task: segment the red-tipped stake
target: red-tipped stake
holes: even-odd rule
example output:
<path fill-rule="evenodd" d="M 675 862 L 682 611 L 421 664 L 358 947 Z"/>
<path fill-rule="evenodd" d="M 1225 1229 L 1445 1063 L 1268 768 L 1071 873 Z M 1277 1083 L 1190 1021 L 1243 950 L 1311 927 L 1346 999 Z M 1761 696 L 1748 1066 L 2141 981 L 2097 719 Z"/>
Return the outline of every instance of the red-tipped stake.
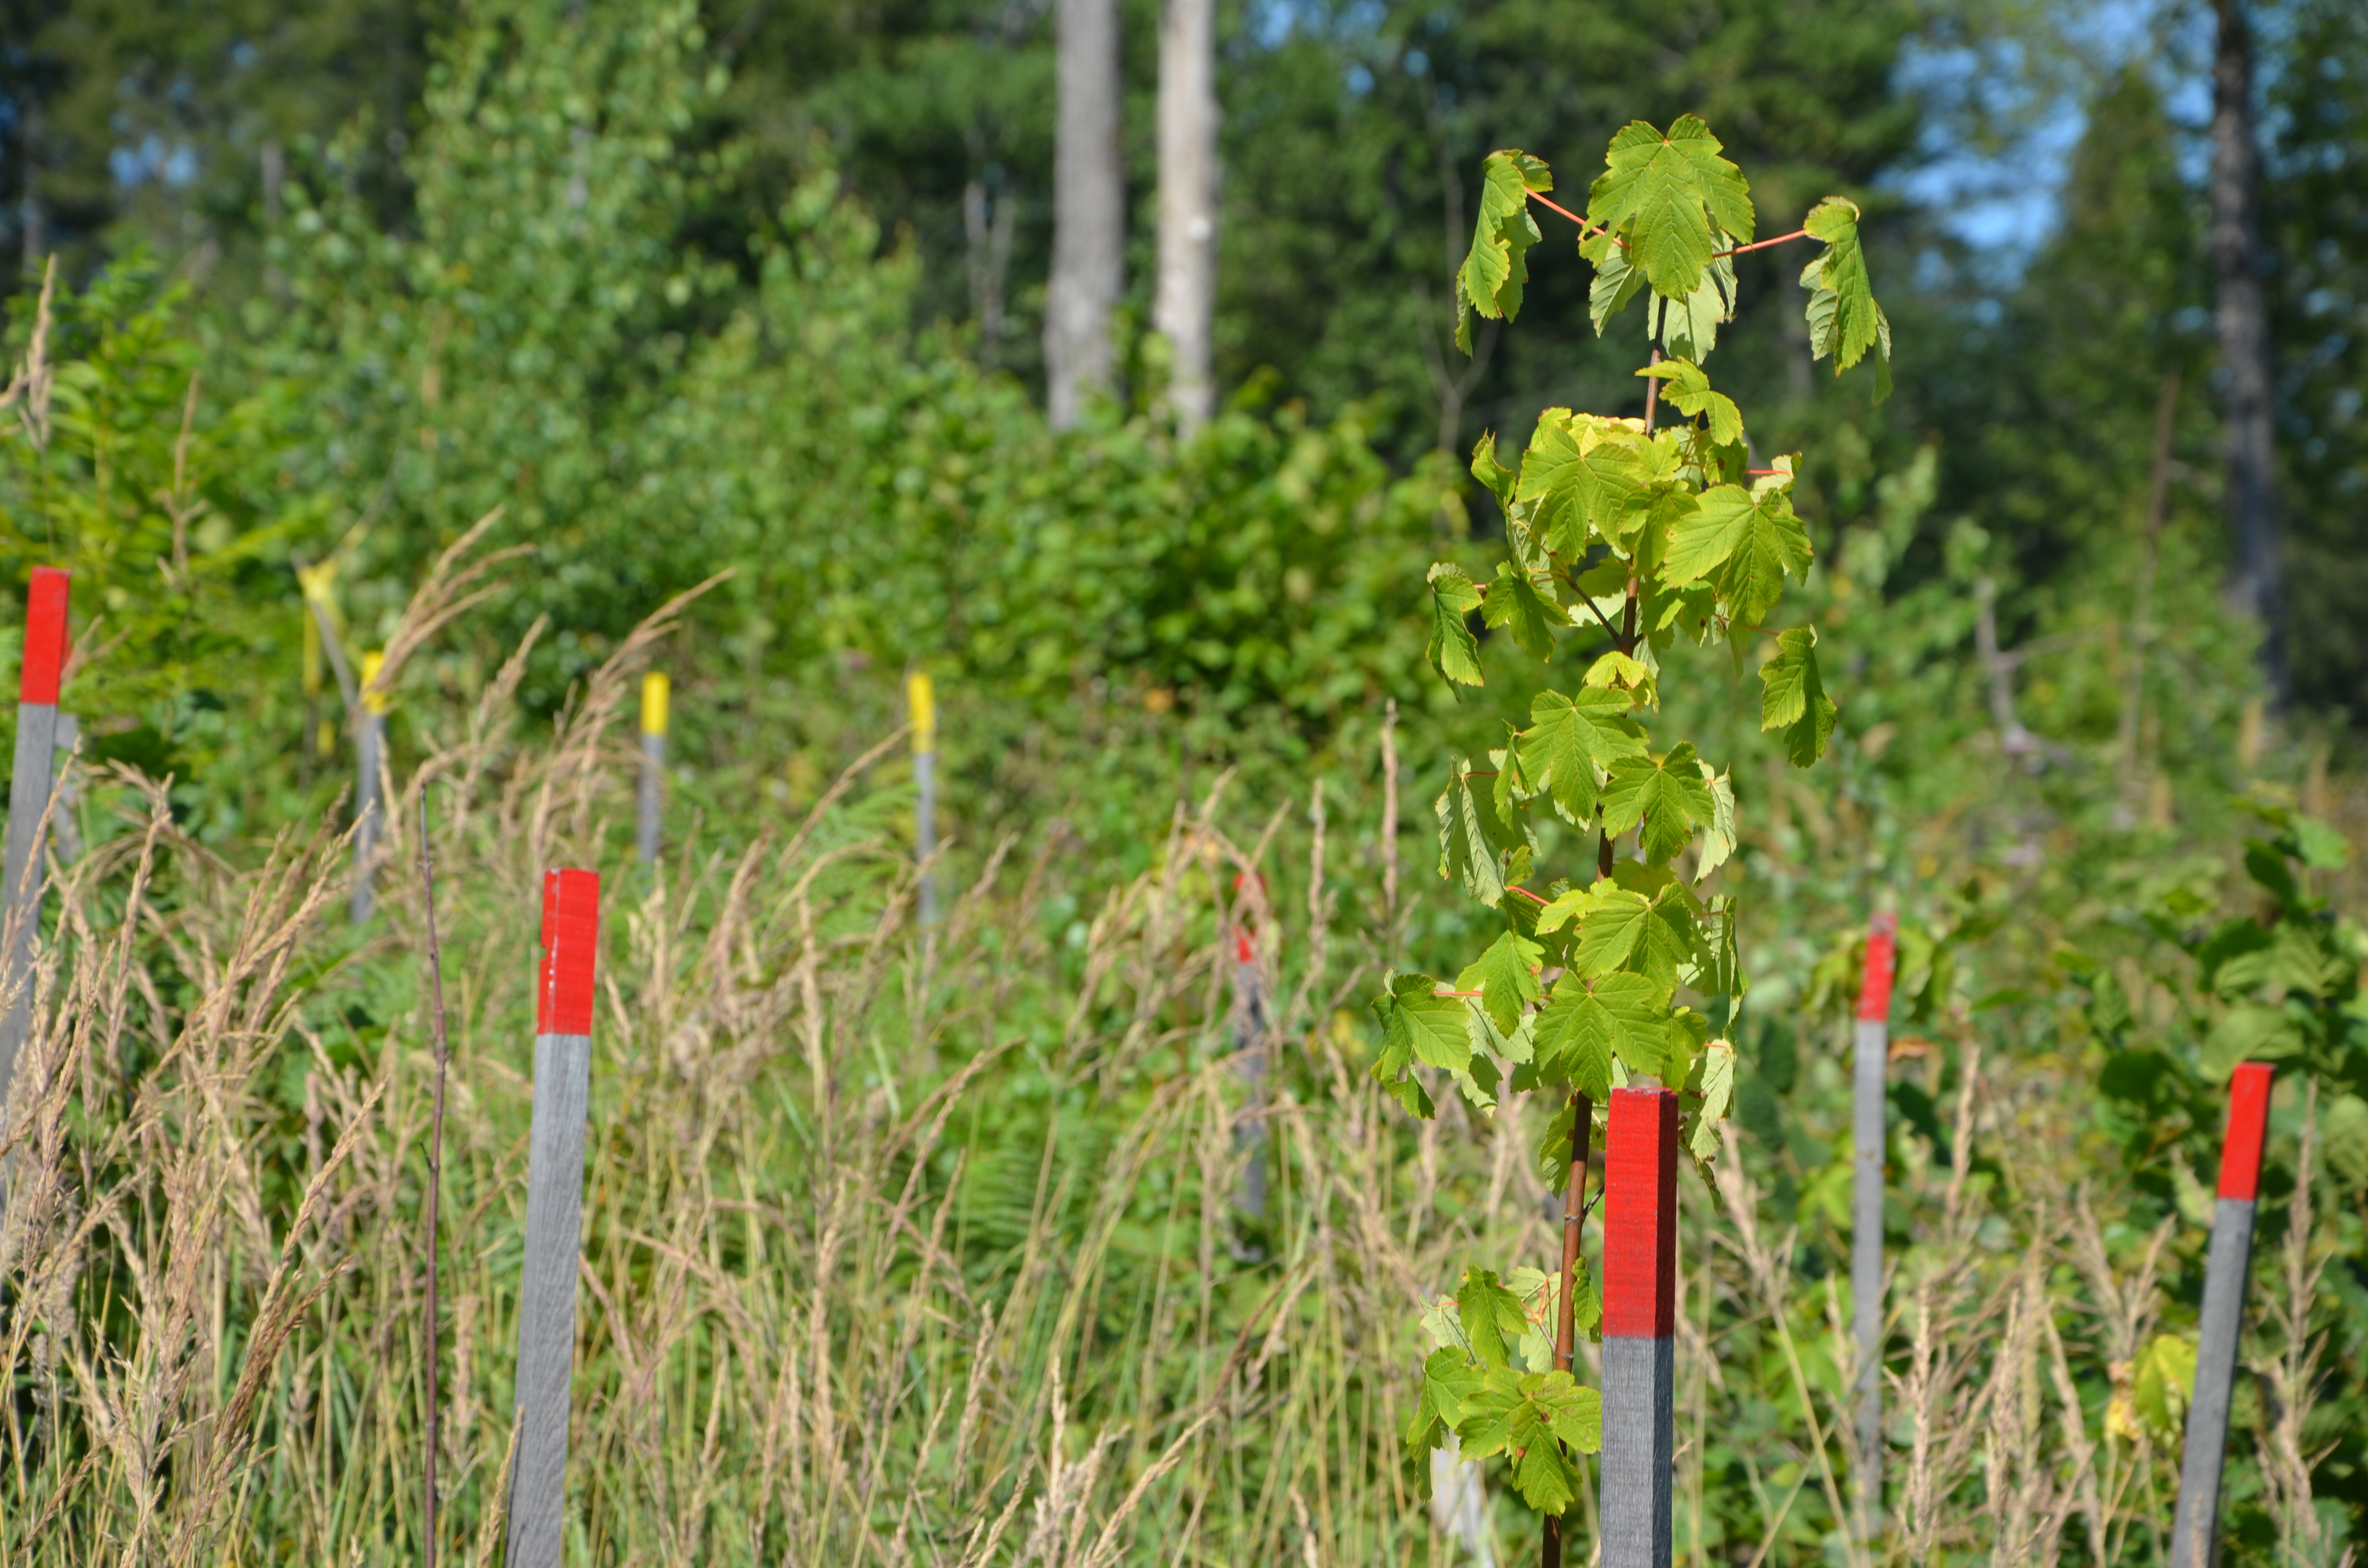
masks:
<path fill-rule="evenodd" d="M 1620 1087 L 1611 1095 L 1605 1152 L 1602 1354 L 1601 1568 L 1670 1568 L 1672 1538 L 1673 1354 L 1678 1098 L 1674 1090 Z"/>
<path fill-rule="evenodd" d="M 1233 929 L 1234 948 L 1232 1030 L 1236 1071 L 1244 1088 L 1245 1108 L 1235 1128 L 1234 1142 L 1236 1152 L 1247 1151 L 1247 1158 L 1236 1186 L 1235 1205 L 1253 1221 L 1265 1217 L 1267 1188 L 1264 1112 L 1266 1096 L 1268 1021 L 1263 980 L 1247 894 L 1250 880 L 1246 872 L 1235 877 L 1236 915 L 1241 918 Z M 1262 895 L 1264 879 L 1258 883 Z"/>
<path fill-rule="evenodd" d="M 564 1489 L 596 960 L 598 932 L 598 876 L 590 870 L 564 869 L 546 872 L 529 1169 L 529 1195 L 519 1312 L 516 1380 L 518 1433 L 510 1487 L 507 1562 L 512 1568 L 559 1568 L 563 1551 Z"/>
<path fill-rule="evenodd" d="M 1887 1028 L 1896 963 L 1896 915 L 1879 913 L 1870 921 L 1854 1039 L 1854 1179 L 1851 1276 L 1857 1374 L 1855 1395 L 1860 1468 L 1854 1483 L 1859 1538 L 1870 1539 L 1879 1530 L 1882 1512 L 1883 1449 L 1881 1377 L 1884 1334 L 1884 1238 Z"/>
<path fill-rule="evenodd" d="M 32 949 L 43 892 L 43 825 L 51 808 L 58 699 L 66 650 L 69 579 L 65 571 L 43 567 L 31 572 L 20 678 L 20 694 L 5 857 L 5 883 L 0 885 L 0 1110 L 4 1108 L 17 1060 L 30 1032 L 32 1000 Z"/>
<path fill-rule="evenodd" d="M 2249 1266 L 2257 1193 L 2264 1147 L 2272 1072 L 2267 1063 L 2239 1063 L 2232 1075 L 2214 1223 L 2207 1260 L 2193 1396 L 2189 1407 L 2170 1556 L 2171 1568 L 2211 1568 L 2218 1536 L 2218 1506 L 2232 1392 Z"/>

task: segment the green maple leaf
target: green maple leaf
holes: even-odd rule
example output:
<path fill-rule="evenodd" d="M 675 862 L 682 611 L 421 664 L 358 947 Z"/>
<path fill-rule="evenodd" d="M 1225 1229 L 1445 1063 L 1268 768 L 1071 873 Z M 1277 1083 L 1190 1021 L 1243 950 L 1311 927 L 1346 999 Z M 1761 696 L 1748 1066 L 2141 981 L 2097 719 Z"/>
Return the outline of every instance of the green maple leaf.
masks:
<path fill-rule="evenodd" d="M 1522 457 L 1515 489 L 1516 502 L 1526 506 L 1528 524 L 1537 539 L 1549 549 L 1571 554 L 1567 542 L 1574 538 L 1584 542 L 1584 510 L 1578 494 L 1581 436 L 1579 420 L 1566 407 L 1543 410 Z"/>
<path fill-rule="evenodd" d="M 1646 278 L 1641 269 L 1631 266 L 1629 252 L 1613 234 L 1605 230 L 1580 241 L 1580 255 L 1593 265 L 1595 270 L 1589 291 L 1589 316 L 1596 333 L 1601 337 L 1608 321 L 1645 289 Z"/>
<path fill-rule="evenodd" d="M 1474 312 L 1492 320 L 1517 317 L 1526 280 L 1526 250 L 1543 237 L 1528 210 L 1529 193 L 1551 191 L 1554 180 L 1545 163 L 1519 150 L 1502 150 L 1490 153 L 1484 165 L 1484 181 L 1473 244 L 1456 276 L 1457 344 L 1468 355 L 1472 352 L 1471 320 Z"/>
<path fill-rule="evenodd" d="M 1601 1401 L 1598 1391 L 1578 1385 L 1568 1372 L 1554 1371 L 1535 1375 L 1538 1381 L 1524 1389 L 1554 1437 L 1579 1453 L 1597 1453 L 1601 1448 Z"/>
<path fill-rule="evenodd" d="M 1516 499 L 1530 504 L 1529 526 L 1550 551 L 1572 560 L 1585 553 L 1590 533 L 1613 542 L 1634 532 L 1647 516 L 1652 463 L 1639 449 L 1635 434 L 1592 416 L 1573 415 L 1566 409 L 1546 410 L 1523 458 Z"/>
<path fill-rule="evenodd" d="M 1664 1084 L 1673 1086 L 1685 1085 L 1691 1075 L 1695 1060 L 1708 1038 L 1708 1020 L 1690 1008 L 1679 1007 L 1671 1014 L 1662 1063 L 1656 1068 L 1645 1069 L 1660 1077 Z"/>
<path fill-rule="evenodd" d="M 1467 1268 L 1456 1294 L 1459 1317 L 1472 1351 L 1485 1366 L 1493 1369 L 1509 1366 L 1511 1346 L 1528 1334 L 1531 1324 L 1529 1314 L 1520 1296 L 1506 1287 L 1493 1270 Z"/>
<path fill-rule="evenodd" d="M 1702 494 L 1694 511 L 1679 518 L 1671 529 L 1661 562 L 1661 581 L 1670 586 L 1704 579 L 1713 583 L 1735 620 L 1746 626 L 1758 625 L 1781 597 L 1786 577 L 1805 573 L 1814 553 L 1808 536 L 1792 508 L 1789 485 L 1770 485 L 1753 493 L 1735 484 L 1718 484 Z"/>
<path fill-rule="evenodd" d="M 1418 1459 L 1430 1449 L 1440 1446 L 1463 1415 L 1465 1403 L 1484 1386 L 1486 1373 L 1463 1349 L 1451 1346 L 1435 1350 L 1425 1359 L 1417 1404 L 1404 1438 L 1409 1459 Z"/>
<path fill-rule="evenodd" d="M 1539 1512 L 1558 1517 L 1566 1512 L 1577 1494 L 1580 1478 L 1575 1467 L 1551 1440 L 1546 1423 L 1536 1415 L 1534 1406 L 1523 1404 L 1513 1425 L 1514 1446 L 1519 1453 L 1510 1471 L 1514 1488 L 1530 1506 Z"/>
<path fill-rule="evenodd" d="M 1460 566 L 1439 562 L 1430 568 L 1428 578 L 1431 589 L 1433 608 L 1431 632 L 1425 651 L 1427 659 L 1450 681 L 1475 687 L 1486 684 L 1478 660 L 1478 643 L 1464 619 L 1466 614 L 1483 603 L 1478 590 Z"/>
<path fill-rule="evenodd" d="M 1659 761 L 1632 759 L 1615 767 L 1600 799 L 1604 829 L 1616 835 L 1642 824 L 1642 846 L 1646 860 L 1656 864 L 1667 861 L 1685 846 L 1696 829 L 1713 822 L 1716 802 L 1691 743 L 1682 743 Z"/>
<path fill-rule="evenodd" d="M 1530 846 L 1497 811 L 1492 791 L 1473 790 L 1469 764 L 1459 758 L 1452 767 L 1449 786 L 1434 804 L 1440 825 L 1441 854 L 1439 871 L 1444 880 L 1460 880 L 1471 895 L 1493 908 L 1505 897 L 1504 854 L 1517 855 Z"/>
<path fill-rule="evenodd" d="M 1519 735 L 1516 744 L 1525 779 L 1532 789 L 1545 789 L 1563 815 L 1574 824 L 1586 824 L 1594 813 L 1603 771 L 1616 762 L 1645 755 L 1645 733 L 1629 713 L 1634 699 L 1627 691 L 1606 688 L 1584 688 L 1574 698 L 1548 689 L 1533 699 L 1531 728 Z"/>
<path fill-rule="evenodd" d="M 1417 1062 L 1456 1072 L 1467 1072 L 1472 1052 L 1465 1026 L 1466 1010 L 1461 999 L 1437 995 L 1438 983 L 1428 974 L 1393 974 L 1388 979 L 1388 989 L 1370 1004 L 1383 1028 L 1383 1044 L 1372 1069 L 1373 1077 L 1410 1112 L 1428 1119 L 1435 1108 L 1419 1078 L 1408 1071 Z"/>
<path fill-rule="evenodd" d="M 1718 247 L 1718 230 L 1749 242 L 1756 225 L 1748 183 L 1736 166 L 1721 156 L 1722 145 L 1698 117 L 1682 116 L 1665 136 L 1646 122 L 1634 120 L 1615 134 L 1607 153 L 1607 167 L 1589 188 L 1588 218 L 1624 241 L 1630 266 L 1641 269 L 1656 292 L 1668 299 L 1685 300 L 1694 292 Z"/>
<path fill-rule="evenodd" d="M 1541 1181 L 1549 1191 L 1559 1193 L 1565 1191 L 1570 1169 L 1571 1136 L 1576 1121 L 1576 1103 L 1565 1096 L 1556 1103 L 1544 1132 L 1533 1149 L 1535 1167 Z"/>
<path fill-rule="evenodd" d="M 1474 448 L 1470 470 L 1474 478 L 1486 485 L 1496 497 L 1500 506 L 1509 514 L 1513 502 L 1516 476 L 1514 472 L 1502 467 L 1497 460 L 1496 435 L 1493 431 L 1485 433 Z"/>
<path fill-rule="evenodd" d="M 1464 1400 L 1456 1430 L 1463 1457 L 1472 1460 L 1484 1459 L 1503 1452 L 1514 1443 L 1514 1415 L 1523 1402 L 1520 1391 L 1520 1375 L 1506 1365 L 1489 1369 L 1480 1386 Z"/>
<path fill-rule="evenodd" d="M 1803 225 L 1810 236 L 1826 244 L 1827 251 L 1815 262 L 1817 291 L 1832 295 L 1831 310 L 1821 322 L 1813 323 L 1812 350 L 1815 360 L 1833 357 L 1837 372 L 1852 367 L 1880 341 L 1879 310 L 1873 298 L 1863 250 L 1856 229 L 1861 212 L 1856 204 L 1841 197 L 1827 197 L 1812 210 Z"/>
<path fill-rule="evenodd" d="M 1706 829 L 1703 847 L 1696 865 L 1694 881 L 1698 885 L 1732 856 L 1737 841 L 1735 796 L 1730 775 L 1714 772 L 1706 761 L 1702 766 L 1711 789 L 1713 803 L 1713 817 Z"/>
<path fill-rule="evenodd" d="M 1841 197 L 1827 197 L 1814 209 L 1803 225 L 1811 237 L 1826 242 L 1827 251 L 1805 267 L 1800 281 L 1811 296 L 1806 307 L 1813 359 L 1833 358 L 1837 375 L 1858 363 L 1871 348 L 1878 349 L 1876 403 L 1889 397 L 1891 345 L 1889 322 L 1874 299 L 1857 228 L 1861 213 L 1856 204 Z"/>
<path fill-rule="evenodd" d="M 1544 954 L 1542 946 L 1508 929 L 1458 977 L 1457 990 L 1482 992 L 1482 1006 L 1501 1033 L 1510 1035 L 1517 1029 L 1524 1005 L 1537 1001 L 1542 994 L 1537 971 Z"/>
<path fill-rule="evenodd" d="M 1600 880 L 1584 896 L 1578 933 L 1570 966 L 1585 979 L 1598 979 L 1624 965 L 1642 940 L 1652 908 L 1651 901 L 1644 895 Z M 1542 915 L 1540 930 L 1547 928 Z"/>
<path fill-rule="evenodd" d="M 1663 379 L 1666 383 L 1662 396 L 1688 418 L 1708 415 L 1710 438 L 1714 446 L 1729 446 L 1743 439 L 1744 428 L 1738 406 L 1729 398 L 1713 389 L 1706 372 L 1697 364 L 1679 358 L 1664 360 L 1635 372 L 1640 377 Z"/>
<path fill-rule="evenodd" d="M 1585 1260 L 1581 1257 L 1572 1290 L 1575 1331 L 1600 1344 L 1602 1303 L 1600 1286 L 1586 1269 Z M 1600 1411 L 1596 1441 L 1600 1444 Z"/>
<path fill-rule="evenodd" d="M 1566 1371 L 1554 1370 L 1521 1373 L 1493 1369 L 1463 1404 L 1463 1419 L 1455 1426 L 1464 1456 L 1476 1459 L 1501 1453 L 1513 1453 L 1512 1479 L 1516 1489 L 1531 1507 L 1558 1516 L 1576 1499 L 1579 1475 L 1561 1449 L 1564 1442 L 1581 1452 L 1598 1451 L 1600 1446 L 1600 1399 L 1596 1391 L 1580 1388 Z"/>
<path fill-rule="evenodd" d="M 1648 299 L 1646 319 L 1648 338 L 1657 339 L 1668 353 L 1698 364 L 1714 348 L 1720 325 L 1733 319 L 1737 301 L 1737 288 L 1732 257 L 1715 254 L 1694 290 L 1683 300 L 1668 299 L 1656 294 Z M 1721 251 L 1730 248 L 1733 242 L 1725 233 L 1713 233 Z"/>
<path fill-rule="evenodd" d="M 1562 1085 L 1601 1101 L 1610 1093 L 1611 1062 L 1617 1031 L 1616 1021 L 1596 1002 L 1577 975 L 1566 973 L 1556 984 L 1554 996 L 1537 1017 L 1535 1037 L 1538 1060 L 1535 1076 L 1540 1084 Z M 1568 1127 L 1565 1124 L 1563 1165 L 1566 1166 Z M 1558 1118 L 1566 1124 L 1567 1115 Z"/>
<path fill-rule="evenodd" d="M 1535 1035 L 1540 1081 L 1563 1083 L 1603 1104 L 1610 1092 L 1611 1062 L 1615 1054 L 1634 1071 L 1655 1072 L 1664 1056 L 1668 1028 L 1668 990 L 1645 974 L 1623 971 L 1606 974 L 1590 984 L 1576 973 L 1566 973 L 1556 984 L 1553 998 L 1538 1016 Z"/>
<path fill-rule="evenodd" d="M 1813 627 L 1804 626 L 1788 629 L 1778 635 L 1778 654 L 1759 667 L 1763 686 L 1762 731 L 1782 731 L 1788 756 L 1795 767 L 1812 767 L 1826 751 L 1839 710 L 1824 689 L 1816 653 L 1816 633 Z"/>
<path fill-rule="evenodd" d="M 1516 644 L 1542 661 L 1550 658 L 1554 646 L 1552 628 L 1568 624 L 1568 617 L 1548 585 L 1543 592 L 1528 573 L 1510 562 L 1499 563 L 1496 582 L 1491 585 L 1483 611 L 1485 625 L 1508 628 Z"/>
<path fill-rule="evenodd" d="M 1715 1157 L 1720 1146 L 1716 1124 L 1729 1115 L 1736 1078 L 1736 1054 L 1732 1044 L 1722 1040 L 1710 1043 L 1702 1059 L 1702 1105 L 1692 1113 L 1692 1127 L 1689 1146 L 1696 1160 L 1706 1163 Z"/>
<path fill-rule="evenodd" d="M 1646 522 L 1653 499 L 1653 461 L 1628 431 L 1605 432 L 1583 455 L 1578 469 L 1578 497 L 1588 528 L 1596 537 L 1616 547 Z M 1585 539 L 1563 553 L 1575 557 L 1584 552 Z"/>

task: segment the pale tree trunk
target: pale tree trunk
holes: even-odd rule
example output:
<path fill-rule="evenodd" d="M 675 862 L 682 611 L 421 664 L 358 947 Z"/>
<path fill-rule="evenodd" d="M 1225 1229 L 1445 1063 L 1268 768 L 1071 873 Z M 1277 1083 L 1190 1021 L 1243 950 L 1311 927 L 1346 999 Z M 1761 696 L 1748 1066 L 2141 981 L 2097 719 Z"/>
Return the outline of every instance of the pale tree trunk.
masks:
<path fill-rule="evenodd" d="M 1058 56 L 1053 251 L 1043 331 L 1050 421 L 1058 429 L 1074 426 L 1087 398 L 1110 386 L 1114 367 L 1110 322 L 1123 284 L 1124 198 L 1121 150 L 1121 88 L 1118 0 L 1058 0 L 1055 21 Z"/>
<path fill-rule="evenodd" d="M 2252 66 L 2248 32 L 2240 0 L 2215 0 L 2217 36 L 2215 51 L 2210 244 L 2216 281 L 2216 327 L 2225 377 L 2224 401 L 2226 501 L 2236 545 L 2235 598 L 2262 625 L 2261 664 L 2276 699 L 2283 703 L 2288 690 L 2283 564 L 2274 478 L 2273 412 L 2270 336 L 2262 278 L 2259 206 L 2260 160 L 2251 103 Z"/>
<path fill-rule="evenodd" d="M 1153 325 L 1168 339 L 1173 357 L 1169 403 L 1180 427 L 1188 433 L 1208 418 L 1215 407 L 1211 344 L 1216 271 L 1218 166 L 1216 142 L 1218 113 L 1214 89 L 1214 0 L 1167 0 L 1160 41 L 1157 118 L 1159 182 L 1158 267 Z"/>

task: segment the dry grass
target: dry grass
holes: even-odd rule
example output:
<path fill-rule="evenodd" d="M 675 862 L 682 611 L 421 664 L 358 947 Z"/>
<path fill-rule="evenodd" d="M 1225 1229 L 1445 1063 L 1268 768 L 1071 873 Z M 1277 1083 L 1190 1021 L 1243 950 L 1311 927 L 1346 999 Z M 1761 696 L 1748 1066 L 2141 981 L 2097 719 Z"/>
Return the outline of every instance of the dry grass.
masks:
<path fill-rule="evenodd" d="M 420 993 L 416 796 L 432 787 L 453 1051 L 445 1173 L 443 1550 L 489 1562 L 506 1470 L 539 872 L 569 862 L 608 869 L 569 1491 L 572 1562 L 1109 1564 L 1455 1561 L 1396 1442 L 1408 1407 L 1417 1302 L 1468 1264 L 1544 1259 L 1553 1248 L 1518 1105 L 1414 1128 L 1370 1084 L 1360 1002 L 1397 936 L 1390 893 L 1340 909 L 1343 801 L 1278 812 L 1245 845 L 1224 831 L 1223 790 L 1175 823 L 1153 871 L 1107 892 L 1074 943 L 1045 918 L 1062 841 L 999 846 L 926 942 L 913 926 L 914 872 L 860 762 L 796 832 L 727 854 L 690 844 L 655 875 L 625 869 L 631 764 L 609 733 L 644 639 L 595 675 L 546 745 L 512 746 L 515 660 L 449 741 L 390 793 L 377 924 L 359 946 L 337 920 L 346 846 L 332 833 L 289 834 L 258 866 L 235 869 L 178 835 L 155 789 L 119 778 L 131 824 L 64 874 L 40 976 L 41 1022 L 13 1089 L 0 1324 L 17 1380 L 0 1483 L 0 1562 L 407 1562 L 416 1555 L 424 1352 L 423 1151 L 431 1062 Z M 1920 1155 L 1898 1178 L 1920 1240 L 1897 1264 L 1886 1533 L 1831 1549 L 1845 1562 L 2144 1562 L 2157 1554 L 2174 1456 L 2106 1427 L 2104 1403 L 2157 1326 L 2166 1234 L 2124 1236 L 2095 1217 L 2104 1199 L 2030 1173 L 2018 1189 Z M 1850 1475 L 1848 1339 L 1830 1282 L 1811 1279 L 1793 1219 L 1770 1213 L 1740 1142 L 1722 1165 L 1724 1212 L 1690 1179 L 1678 1551 L 1689 1563 L 1807 1562 L 1824 1552 Z M 1235 870 L 1283 867 L 1306 894 L 1260 908 L 1275 1060 L 1262 1139 L 1239 1138 L 1225 931 Z M 2290 1320 L 2274 1320 L 2262 1374 L 2281 1400 L 2266 1468 L 2308 1563 L 2308 1236 L 2279 1264 Z M 2064 1103 L 2040 1077 L 1984 1074 L 1969 1028 L 1953 1088 L 1954 1147 L 1973 1152 L 2066 1136 Z M 1230 1204 L 1246 1158 L 1269 1160 L 1268 1220 L 1250 1228 Z M 1491 1488 L 1497 1562 L 1532 1551 L 1523 1517 Z M 1395 889 L 1386 860 L 1360 859 L 1354 883 Z"/>

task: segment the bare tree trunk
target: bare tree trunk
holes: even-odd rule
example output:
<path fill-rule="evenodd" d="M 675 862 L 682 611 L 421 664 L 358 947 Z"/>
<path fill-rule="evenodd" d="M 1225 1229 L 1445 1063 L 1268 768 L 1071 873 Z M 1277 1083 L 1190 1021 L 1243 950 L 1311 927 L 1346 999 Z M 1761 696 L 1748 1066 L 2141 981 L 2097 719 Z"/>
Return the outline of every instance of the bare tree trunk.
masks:
<path fill-rule="evenodd" d="M 1169 400 L 1180 427 L 1189 433 L 1214 412 L 1214 386 L 1211 370 L 1211 344 L 1216 271 L 1218 170 L 1216 142 L 1218 112 L 1214 89 L 1214 0 L 1167 0 L 1160 42 L 1157 117 L 1159 183 L 1158 267 L 1153 325 L 1169 340 L 1173 355 Z"/>
<path fill-rule="evenodd" d="M 2263 630 L 2260 663 L 2281 706 L 2289 689 L 2283 617 L 2283 584 L 2275 491 L 2271 350 L 2260 262 L 2258 145 L 2251 102 L 2252 67 L 2248 30 L 2239 0 L 2215 0 L 2217 36 L 2215 52 L 2210 243 L 2217 289 L 2216 328 L 2226 378 L 2225 395 L 2226 495 L 2237 551 L 2235 594 L 2238 606 L 2259 619 Z"/>
<path fill-rule="evenodd" d="M 1058 97 L 1055 166 L 1053 256 L 1047 294 L 1044 338 L 1050 420 L 1056 429 L 1074 426 L 1087 397 L 1110 385 L 1114 369 L 1110 320 L 1123 285 L 1124 198 L 1121 149 L 1121 86 L 1117 0 L 1057 0 Z"/>

